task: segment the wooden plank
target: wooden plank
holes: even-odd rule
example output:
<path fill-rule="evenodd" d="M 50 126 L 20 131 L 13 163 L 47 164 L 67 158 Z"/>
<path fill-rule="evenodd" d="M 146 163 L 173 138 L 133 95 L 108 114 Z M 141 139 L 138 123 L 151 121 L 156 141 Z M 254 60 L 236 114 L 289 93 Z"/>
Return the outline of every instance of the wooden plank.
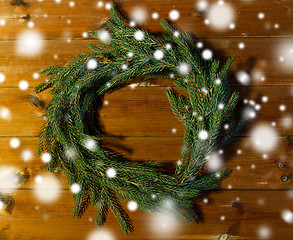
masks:
<path fill-rule="evenodd" d="M 153 214 L 147 214 L 140 211 L 130 212 L 130 217 L 134 220 L 135 232 L 127 237 L 127 239 L 143 240 L 152 239 L 169 239 L 176 240 L 180 239 L 184 240 L 193 239 L 218 239 L 221 234 L 229 232 L 230 239 L 261 239 L 261 232 L 268 232 L 270 239 L 290 239 L 293 235 L 293 229 L 290 224 L 286 223 L 281 217 L 282 211 L 292 208 L 292 191 L 277 190 L 275 191 L 244 191 L 228 190 L 230 191 L 213 192 L 203 197 L 197 201 L 197 206 L 202 216 L 202 221 L 189 227 L 180 222 L 172 222 L 164 220 Z M 60 196 L 56 203 L 47 205 L 39 202 L 35 197 L 33 191 L 22 190 L 16 192 L 11 195 L 15 202 L 14 208 L 11 215 L 4 211 L 1 212 L 2 217 L 0 222 L 1 230 L 1 239 L 11 240 L 16 238 L 20 240 L 33 239 L 40 239 L 45 240 L 54 238 L 55 240 L 71 238 L 78 239 L 88 239 L 90 233 L 95 229 L 94 223 L 90 221 L 94 218 L 94 208 L 90 207 L 86 214 L 80 219 L 71 218 L 72 206 L 71 193 L 68 191 L 61 191 Z M 118 224 L 110 212 L 105 226 L 98 230 L 104 231 L 106 230 L 115 236 L 114 239 L 125 239 L 126 237 L 120 229 Z M 231 206 L 235 201 L 240 205 L 240 209 Z M 208 199 L 208 203 L 203 202 L 204 197 Z"/>
<path fill-rule="evenodd" d="M 151 88 L 141 87 L 133 89 L 125 88 L 105 96 L 105 100 L 108 101 L 108 105 L 104 105 L 101 111 L 101 119 L 107 133 L 111 135 L 128 136 L 182 136 L 184 128 L 182 124 L 176 119 L 171 110 L 167 99 L 164 92 L 166 88 L 162 87 L 153 87 Z M 14 88 L 1 88 L 0 93 L 2 97 L 0 100 L 0 106 L 8 108 L 11 113 L 11 118 L 6 120 L 1 118 L 0 132 L 1 136 L 38 136 L 40 127 L 44 121 L 42 117 L 44 113 L 42 109 L 34 107 L 29 101 L 30 91 L 24 91 Z M 290 113 L 293 107 L 292 103 L 293 99 L 290 90 L 287 86 L 260 86 L 256 88 L 244 87 L 234 89 L 240 91 L 241 99 L 250 99 L 261 104 L 261 96 L 268 96 L 268 102 L 261 105 L 262 108 L 257 114 L 257 122 L 263 121 L 270 124 L 273 121 L 277 123 L 280 136 L 292 136 L 292 127 L 285 128 L 282 124 L 283 120 L 289 119 L 289 125 L 291 125 L 291 118 Z M 254 119 L 248 122 L 246 130 L 241 133 L 242 137 L 250 134 L 249 129 L 257 123 Z M 46 103 L 50 98 L 49 93 L 42 93 L 39 98 Z M 282 112 L 278 109 L 282 103 L 286 106 L 286 111 Z M 175 127 L 176 133 L 173 132 Z"/>
<path fill-rule="evenodd" d="M 251 145 L 253 138 L 249 137 L 243 137 L 241 138 L 236 138 L 234 142 L 227 145 L 222 156 L 223 162 L 223 168 L 226 167 L 232 169 L 232 173 L 223 181 L 221 186 L 224 190 L 229 188 L 238 189 L 288 189 L 293 188 L 292 178 L 287 182 L 282 182 L 281 179 L 283 175 L 292 176 L 293 162 L 289 161 L 293 153 L 290 148 L 293 142 L 293 138 L 280 138 L 278 148 L 268 154 L 264 159 L 261 153 L 255 152 Z M 173 173 L 179 156 L 182 144 L 182 137 L 126 137 L 122 138 L 110 137 L 107 141 L 107 146 L 123 154 L 134 161 L 160 161 L 166 163 L 170 174 Z M 26 188 L 33 188 L 34 180 L 36 176 L 45 174 L 43 169 L 44 165 L 40 158 L 35 156 L 37 145 L 37 138 L 27 137 L 20 137 L 20 147 L 16 149 L 10 149 L 9 144 L 10 138 L 4 137 L 0 137 L 0 167 L 14 167 L 15 173 L 20 172 L 22 175 L 27 172 L 29 181 L 24 183 L 23 182 L 17 187 Z M 63 175 L 59 173 L 57 175 L 62 185 L 62 189 L 68 189 L 67 181 Z M 23 158 L 23 154 L 29 149 L 32 155 L 31 159 Z M 284 168 L 279 167 L 278 163 L 284 163 Z"/>
<path fill-rule="evenodd" d="M 169 19 L 169 12 L 174 9 L 180 11 L 180 17 L 175 23 L 185 30 L 190 31 L 200 37 L 207 36 L 237 36 L 241 37 L 250 36 L 273 36 L 292 35 L 291 29 L 292 11 L 293 4 L 291 0 L 279 1 L 268 1 L 264 0 L 252 1 L 236 1 L 228 0 L 224 2 L 230 3 L 233 9 L 232 11 L 235 16 L 234 22 L 236 26 L 233 30 L 228 28 L 223 31 L 219 31 L 204 23 L 206 16 L 197 14 L 198 8 L 195 1 L 191 0 L 182 1 L 178 0 L 161 1 L 153 0 L 142 0 L 138 1 L 134 0 L 122 0 L 122 5 L 126 12 L 130 14 L 137 6 L 146 8 L 148 18 L 144 25 L 145 29 L 153 31 L 162 31 L 158 21 L 151 18 L 152 12 L 157 12 L 160 18 L 165 18 Z M 96 1 L 85 0 L 81 1 L 75 1 L 75 7 L 69 7 L 69 1 L 61 1 L 59 4 L 54 1 L 44 1 L 30 0 L 27 7 L 20 6 L 20 7 L 10 5 L 8 0 L 0 3 L 0 15 L 6 21 L 6 25 L 0 26 L 0 35 L 1 39 L 14 39 L 20 31 L 27 27 L 28 21 L 23 18 L 29 15 L 31 21 L 35 24 L 34 28 L 44 33 L 47 38 L 58 38 L 63 37 L 65 32 L 70 33 L 74 38 L 81 37 L 82 32 L 96 28 L 106 21 L 109 16 L 109 12 L 104 6 L 99 8 Z M 265 15 L 265 19 L 258 19 L 258 15 L 262 11 Z M 275 24 L 278 24 L 279 28 L 275 28 Z M 217 2 L 214 0 L 209 3 Z"/>
<path fill-rule="evenodd" d="M 232 85 L 241 85 L 236 78 L 237 71 L 247 71 L 251 76 L 251 81 L 248 85 L 293 85 L 292 76 L 292 67 L 279 61 L 279 59 L 283 52 L 279 50 L 283 43 L 290 39 L 268 38 L 251 38 L 247 39 L 229 38 L 214 39 L 210 38 L 205 40 L 205 45 L 209 48 L 213 50 L 216 57 L 221 59 L 223 64 L 229 56 L 236 55 L 236 62 L 234 63 L 230 77 L 230 81 Z M 3 56 L 0 60 L 0 72 L 6 76 L 6 81 L 0 85 L 0 87 L 17 87 L 20 80 L 27 80 L 30 86 L 35 86 L 41 79 L 33 79 L 33 74 L 37 72 L 44 67 L 57 64 L 63 64 L 73 58 L 77 55 L 88 51 L 88 41 L 84 40 L 74 40 L 69 43 L 65 39 L 61 40 L 45 40 L 43 52 L 39 56 L 31 57 L 27 57 L 19 56 L 15 50 L 16 46 L 16 41 L 1 41 L 0 50 Z M 149 83 L 153 85 L 172 86 L 171 82 L 159 80 L 153 80 Z M 238 48 L 239 42 L 244 42 L 247 47 L 243 50 Z M 94 39 L 90 41 L 95 42 Z"/>

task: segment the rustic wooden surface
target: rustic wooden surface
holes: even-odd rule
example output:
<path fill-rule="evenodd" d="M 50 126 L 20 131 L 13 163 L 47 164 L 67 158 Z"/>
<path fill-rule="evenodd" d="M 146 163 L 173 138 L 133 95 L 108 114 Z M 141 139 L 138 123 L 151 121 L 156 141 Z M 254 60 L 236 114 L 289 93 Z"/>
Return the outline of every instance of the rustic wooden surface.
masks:
<path fill-rule="evenodd" d="M 139 5 L 148 11 L 149 18 L 142 27 L 159 35 L 162 30 L 158 21 L 150 17 L 152 12 L 158 12 L 161 18 L 168 18 L 169 11 L 176 8 L 181 14 L 176 23 L 181 29 L 192 32 L 214 51 L 215 55 L 224 60 L 231 55 L 235 55 L 236 59 L 231 76 L 232 88 L 241 92 L 241 104 L 244 99 L 253 100 L 262 106 L 256 118 L 250 121 L 235 141 L 225 148 L 223 156 L 226 161 L 225 165 L 234 171 L 224 180 L 219 190 L 200 197 L 195 204 L 202 216 L 200 223 L 190 227 L 178 222 L 166 229 L 156 222 L 153 215 L 138 211 L 130 213 L 136 228 L 134 233 L 128 236 L 124 235 L 114 217 L 110 213 L 106 224 L 101 230 L 111 232 L 116 240 L 125 239 L 145 240 L 150 239 L 172 240 L 202 239 L 293 239 L 293 225 L 284 221 L 281 216 L 284 210 L 293 211 L 292 157 L 293 135 L 292 121 L 293 91 L 293 68 L 284 67 L 280 61 L 280 47 L 288 41 L 292 41 L 293 13 L 293 0 L 259 0 L 225 1 L 231 3 L 236 11 L 236 28 L 223 31 L 216 31 L 204 23 L 204 15 L 196 14 L 196 0 L 190 0 L 129 0 L 121 1 L 124 9 L 129 12 Z M 82 0 L 76 1 L 74 7 L 69 7 L 69 0 L 63 0 L 58 4 L 54 1 L 27 0 L 28 6 L 12 6 L 8 0 L 1 0 L 0 5 L 0 21 L 5 19 L 5 24 L 0 26 L 0 73 L 5 74 L 6 79 L 0 86 L 0 108 L 5 107 L 11 111 L 10 119 L 0 119 L 0 168 L 7 166 L 14 167 L 23 178 L 18 187 L 9 191 L 0 190 L 0 197 L 6 204 L 0 212 L 0 240 L 61 239 L 89 239 L 89 234 L 96 229 L 92 221 L 94 217 L 94 210 L 92 206 L 82 219 L 71 218 L 72 206 L 71 193 L 62 174 L 56 172 L 55 177 L 60 183 L 60 196 L 54 203 L 44 204 L 35 197 L 34 178 L 44 174 L 41 160 L 35 156 L 29 161 L 24 161 L 21 156 L 23 149 L 29 149 L 36 152 L 38 134 L 43 121 L 43 110 L 28 103 L 29 96 L 34 95 L 32 89 L 42 78 L 34 79 L 33 75 L 43 67 L 66 62 L 77 54 L 87 51 L 88 39 L 82 37 L 82 33 L 97 27 L 109 17 L 108 9 L 96 6 L 98 1 Z M 148 84 L 133 89 L 129 87 L 105 96 L 106 102 L 101 112 L 102 121 L 109 136 L 107 140 L 117 150 L 135 160 L 148 160 L 161 161 L 175 166 L 181 147 L 183 128 L 172 114 L 164 92 L 167 87 L 172 86 L 170 82 L 158 80 L 148 82 L 144 79 L 137 79 Z M 44 48 L 40 55 L 33 57 L 22 57 L 14 50 L 20 32 L 26 29 L 29 21 L 34 23 L 33 29 L 41 32 L 44 37 Z M 252 149 L 251 129 L 263 123 L 270 125 L 275 124 L 278 146 L 265 157 Z M 239 70 L 244 70 L 253 75 L 260 71 L 265 80 L 255 77 L 249 85 L 243 86 L 235 80 L 235 73 Z M 13 149 L 8 145 L 12 137 L 17 137 L 21 144 L 19 148 Z M 28 90 L 22 91 L 17 87 L 20 80 L 27 80 L 30 86 Z M 47 91 L 38 95 L 45 103 L 51 98 Z M 262 21 L 257 16 L 260 11 L 266 14 Z M 282 112 L 278 109 L 281 104 L 286 105 L 286 111 Z M 238 49 L 239 42 L 245 43 L 245 49 Z M 263 104 L 261 100 L 264 95 L 270 100 Z M 281 182 L 283 176 L 288 176 L 288 181 Z M 29 15 L 30 21 L 23 19 Z M 280 163 L 284 163 L 284 168 L 280 168 Z M 274 28 L 275 24 L 279 24 L 279 28 Z"/>

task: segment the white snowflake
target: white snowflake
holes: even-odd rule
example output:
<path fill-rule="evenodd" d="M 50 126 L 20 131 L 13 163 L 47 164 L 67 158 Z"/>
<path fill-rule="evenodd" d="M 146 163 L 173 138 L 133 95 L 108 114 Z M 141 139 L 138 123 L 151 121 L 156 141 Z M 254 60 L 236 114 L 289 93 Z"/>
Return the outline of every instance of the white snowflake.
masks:
<path fill-rule="evenodd" d="M 50 153 L 43 153 L 41 156 L 41 160 L 45 163 L 46 163 L 50 162 L 52 158 Z"/>
<path fill-rule="evenodd" d="M 75 194 L 79 193 L 81 189 L 80 185 L 76 183 L 75 183 L 71 185 L 70 188 L 71 192 Z"/>
<path fill-rule="evenodd" d="M 107 30 L 103 29 L 101 30 L 99 30 L 98 33 L 98 37 L 101 41 L 105 42 L 109 42 L 110 40 L 110 34 Z"/>
<path fill-rule="evenodd" d="M 112 233 L 110 231 L 98 229 L 96 229 L 91 232 L 90 233 L 87 239 L 88 240 L 114 240 L 116 239 Z"/>
<path fill-rule="evenodd" d="M 180 34 L 179 31 L 174 31 L 173 35 L 176 37 L 179 37 Z"/>
<path fill-rule="evenodd" d="M 180 15 L 178 11 L 177 10 L 173 10 L 169 12 L 169 16 L 171 20 L 175 21 L 175 20 L 179 19 Z"/>
<path fill-rule="evenodd" d="M 89 59 L 87 63 L 87 68 L 91 70 L 96 69 L 98 65 L 97 61 L 95 60 L 97 59 Z"/>
<path fill-rule="evenodd" d="M 12 138 L 10 141 L 10 146 L 13 148 L 18 148 L 20 146 L 20 142 L 18 138 Z"/>
<path fill-rule="evenodd" d="M 93 151 L 97 149 L 98 148 L 98 144 L 97 143 L 94 139 L 90 138 L 86 138 L 84 141 L 84 143 L 87 149 L 91 151 Z"/>
<path fill-rule="evenodd" d="M 263 12 L 259 12 L 261 13 L 258 13 L 258 18 L 260 19 L 264 19 L 265 18 L 265 14 Z"/>
<path fill-rule="evenodd" d="M 266 153 L 275 149 L 278 143 L 278 135 L 276 130 L 269 125 L 265 124 L 261 124 L 257 125 L 252 129 L 251 136 L 252 145 L 255 150 L 262 153 Z"/>
<path fill-rule="evenodd" d="M 202 55 L 203 59 L 208 60 L 210 60 L 212 58 L 213 54 L 211 50 L 207 49 L 205 49 L 202 53 Z"/>
<path fill-rule="evenodd" d="M 17 43 L 16 49 L 17 53 L 21 56 L 26 56 L 33 57 L 39 55 L 42 51 L 44 44 L 43 37 L 39 32 L 30 30 L 26 30 L 22 32 L 21 32 L 17 39 L 16 43 Z"/>
<path fill-rule="evenodd" d="M 31 150 L 27 149 L 26 149 L 21 152 L 21 156 L 24 162 L 25 161 L 26 162 L 31 160 L 33 158 L 33 154 Z"/>
<path fill-rule="evenodd" d="M 37 176 L 35 179 L 34 193 L 38 200 L 42 202 L 47 204 L 52 203 L 58 199 L 60 195 L 60 184 L 58 180 L 55 176 L 49 175 L 45 175 L 41 176 Z"/>
<path fill-rule="evenodd" d="M 154 57 L 158 60 L 160 60 L 164 58 L 164 52 L 160 50 L 156 50 L 153 55 L 154 55 Z"/>
<path fill-rule="evenodd" d="M 128 51 L 127 56 L 131 58 L 132 57 L 134 56 L 133 52 L 129 52 Z"/>
<path fill-rule="evenodd" d="M 108 170 L 107 168 L 106 174 L 108 178 L 114 178 L 116 175 L 116 170 L 113 168 L 109 168 Z"/>
<path fill-rule="evenodd" d="M 262 239 L 270 239 L 271 233 L 271 229 L 267 226 L 261 226 L 258 230 L 258 236 Z"/>
<path fill-rule="evenodd" d="M 153 12 L 155 13 L 152 13 L 152 18 L 154 19 L 158 19 L 159 15 L 157 12 Z"/>
<path fill-rule="evenodd" d="M 181 74 L 185 74 L 189 73 L 190 69 L 190 66 L 186 63 L 181 63 L 179 66 L 179 71 Z"/>
<path fill-rule="evenodd" d="M 221 84 L 221 79 L 216 79 L 215 82 L 218 86 L 219 85 Z"/>
<path fill-rule="evenodd" d="M 283 220 L 287 223 L 292 224 L 293 222 L 293 215 L 292 211 L 288 210 L 284 210 L 281 212 L 281 216 Z"/>
<path fill-rule="evenodd" d="M 130 201 L 127 205 L 128 209 L 131 211 L 136 211 L 138 207 L 137 203 L 134 201 Z"/>
<path fill-rule="evenodd" d="M 134 33 L 134 38 L 138 41 L 142 41 L 143 40 L 145 35 L 143 31 L 139 30 Z"/>
<path fill-rule="evenodd" d="M 209 135 L 207 131 L 205 130 L 201 130 L 198 135 L 199 139 L 204 140 L 206 140 L 207 139 Z"/>
<path fill-rule="evenodd" d="M 239 82 L 244 85 L 248 85 L 250 83 L 251 79 L 249 74 L 244 71 L 239 71 L 236 73 L 236 77 Z"/>
<path fill-rule="evenodd" d="M 214 153 L 208 157 L 207 158 L 206 163 L 205 165 L 207 169 L 209 172 L 214 173 L 220 170 L 223 166 L 223 160 L 219 154 L 220 153 Z"/>
<path fill-rule="evenodd" d="M 218 106 L 218 108 L 222 110 L 223 108 L 224 110 L 225 105 L 222 103 L 221 102 Z"/>
<path fill-rule="evenodd" d="M 285 111 L 286 110 L 286 106 L 284 105 L 280 105 L 279 108 L 280 111 Z"/>
<path fill-rule="evenodd" d="M 141 25 L 142 24 L 146 21 L 148 17 L 148 13 L 146 9 L 142 7 L 137 7 L 133 8 L 133 9 L 130 14 L 131 18 L 137 23 Z"/>
<path fill-rule="evenodd" d="M 235 17 L 235 12 L 231 5 L 228 4 L 223 2 L 219 2 L 211 5 L 208 11 L 207 15 L 207 19 L 209 20 L 212 27 L 217 30 L 223 30 L 229 27 L 230 24 L 234 21 Z"/>
<path fill-rule="evenodd" d="M 198 1 L 197 6 L 198 10 L 200 11 L 204 11 L 208 9 L 208 3 L 204 0 L 200 0 L 202 1 Z"/>
<path fill-rule="evenodd" d="M 239 49 L 244 49 L 245 48 L 245 44 L 242 42 L 238 44 Z"/>
<path fill-rule="evenodd" d="M 4 82 L 6 77 L 5 76 L 3 73 L 0 73 L 0 83 L 3 83 Z"/>
<path fill-rule="evenodd" d="M 5 120 L 9 120 L 11 117 L 11 113 L 9 109 L 5 107 L 1 107 L 0 110 L 0 117 Z"/>
<path fill-rule="evenodd" d="M 165 46 L 167 50 L 170 50 L 172 47 L 173 46 L 169 43 L 168 42 Z"/>
<path fill-rule="evenodd" d="M 29 83 L 25 80 L 23 80 L 19 82 L 19 86 L 20 90 L 27 90 L 29 86 Z"/>

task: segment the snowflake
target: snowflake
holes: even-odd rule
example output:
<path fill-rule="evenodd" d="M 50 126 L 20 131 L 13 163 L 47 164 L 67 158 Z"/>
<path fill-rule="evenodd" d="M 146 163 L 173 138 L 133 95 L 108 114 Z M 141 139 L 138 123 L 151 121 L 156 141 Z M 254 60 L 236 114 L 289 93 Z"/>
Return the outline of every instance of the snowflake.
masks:
<path fill-rule="evenodd" d="M 207 131 L 205 130 L 201 130 L 198 135 L 199 139 L 204 140 L 206 140 L 208 137 L 209 136 Z"/>
<path fill-rule="evenodd" d="M 134 34 L 134 38 L 138 41 L 142 41 L 143 40 L 145 35 L 143 31 L 138 30 L 138 32 L 137 30 Z"/>
<path fill-rule="evenodd" d="M 75 183 L 70 186 L 70 191 L 71 189 L 72 193 L 76 194 L 80 192 L 81 188 L 79 184 Z"/>
<path fill-rule="evenodd" d="M 164 55 L 163 51 L 159 50 L 156 50 L 153 55 L 154 55 L 154 57 L 158 60 L 159 60 L 163 59 Z"/>
<path fill-rule="evenodd" d="M 179 19 L 180 14 L 179 13 L 177 10 L 174 10 L 170 11 L 169 15 L 170 19 L 174 21 L 178 19 Z"/>

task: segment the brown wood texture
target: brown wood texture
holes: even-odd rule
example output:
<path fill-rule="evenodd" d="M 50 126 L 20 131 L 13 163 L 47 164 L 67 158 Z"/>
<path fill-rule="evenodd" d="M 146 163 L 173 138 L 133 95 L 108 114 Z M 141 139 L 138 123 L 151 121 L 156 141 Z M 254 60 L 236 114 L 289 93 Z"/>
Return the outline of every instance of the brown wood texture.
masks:
<path fill-rule="evenodd" d="M 112 233 L 115 240 L 126 239 L 145 240 L 234 239 L 265 239 L 288 240 L 293 239 L 292 221 L 284 221 L 281 214 L 286 210 L 293 211 L 292 159 L 293 133 L 292 108 L 293 104 L 293 68 L 287 67 L 279 60 L 282 55 L 281 47 L 292 40 L 293 12 L 293 0 L 253 0 L 225 1 L 234 7 L 236 15 L 235 22 L 236 28 L 218 32 L 204 23 L 205 15 L 197 14 L 196 0 L 124 0 L 120 2 L 127 13 L 131 13 L 136 7 L 143 7 L 148 13 L 148 18 L 143 27 L 161 37 L 162 29 L 158 21 L 151 18 L 152 12 L 158 12 L 161 18 L 167 18 L 170 11 L 176 8 L 180 13 L 180 18 L 175 22 L 181 29 L 192 32 L 204 43 L 204 47 L 212 49 L 215 56 L 223 61 L 233 54 L 237 57 L 232 69 L 231 80 L 232 89 L 240 92 L 240 110 L 248 105 L 243 103 L 245 99 L 254 101 L 261 106 L 255 119 L 251 120 L 237 138 L 223 149 L 223 157 L 226 167 L 231 168 L 232 172 L 223 182 L 219 190 L 202 196 L 194 202 L 201 217 L 199 223 L 191 226 L 178 222 L 163 226 L 164 220 L 160 220 L 154 215 L 138 211 L 129 213 L 135 224 L 135 232 L 128 236 L 124 235 L 114 217 L 110 214 L 105 226 L 101 229 L 94 227 L 94 207 L 90 207 L 87 213 L 80 219 L 76 219 L 71 216 L 73 203 L 70 190 L 62 173 L 57 171 L 53 176 L 60 182 L 59 198 L 53 203 L 47 204 L 37 201 L 35 183 L 36 177 L 45 175 L 42 161 L 34 155 L 30 161 L 23 161 L 22 152 L 29 149 L 35 155 L 37 146 L 38 136 L 43 120 L 44 109 L 34 107 L 29 101 L 29 97 L 34 94 L 32 89 L 43 77 L 36 78 L 32 75 L 45 66 L 64 63 L 80 53 L 88 51 L 87 44 L 96 40 L 82 37 L 82 33 L 98 27 L 109 17 L 108 10 L 97 5 L 98 1 L 80 0 L 75 2 L 75 7 L 69 7 L 69 1 L 28 0 L 26 6 L 12 6 L 9 0 L 0 1 L 0 72 L 6 76 L 5 82 L 0 83 L 0 111 L 4 107 L 10 110 L 11 116 L 7 119 L 0 118 L 0 167 L 13 167 L 19 174 L 21 181 L 8 192 L 0 181 L 0 199 L 6 204 L 0 212 L 0 240 L 61 239 L 87 239 L 92 231 L 108 231 Z M 134 160 L 142 161 L 149 160 L 165 162 L 171 170 L 175 167 L 181 147 L 184 128 L 173 115 L 164 92 L 172 83 L 160 80 L 151 80 L 138 78 L 134 81 L 142 85 L 133 89 L 128 87 L 105 96 L 106 102 L 101 111 L 101 120 L 108 135 L 105 141 L 109 146 Z M 34 22 L 34 27 L 30 29 L 42 32 L 44 39 L 44 47 L 40 55 L 33 57 L 22 57 L 16 51 L 19 35 L 23 30 L 28 30 L 28 22 Z M 253 149 L 253 137 L 251 133 L 254 128 L 262 124 L 275 125 L 277 145 L 274 150 L 260 153 Z M 247 72 L 252 76 L 252 80 L 246 87 L 238 83 L 235 76 L 240 69 Z M 22 79 L 28 81 L 30 88 L 24 91 L 20 90 L 17 86 Z M 9 146 L 11 138 L 19 138 L 20 146 L 15 149 Z M 37 95 L 45 104 L 50 98 L 50 94 L 47 92 Z M 265 19 L 257 19 L 260 12 L 265 14 Z M 237 48 L 240 42 L 246 44 L 244 49 Z M 286 105 L 286 111 L 279 111 L 280 105 Z M 268 96 L 268 102 L 262 102 L 262 96 Z M 283 182 L 287 175 L 288 180 Z"/>

